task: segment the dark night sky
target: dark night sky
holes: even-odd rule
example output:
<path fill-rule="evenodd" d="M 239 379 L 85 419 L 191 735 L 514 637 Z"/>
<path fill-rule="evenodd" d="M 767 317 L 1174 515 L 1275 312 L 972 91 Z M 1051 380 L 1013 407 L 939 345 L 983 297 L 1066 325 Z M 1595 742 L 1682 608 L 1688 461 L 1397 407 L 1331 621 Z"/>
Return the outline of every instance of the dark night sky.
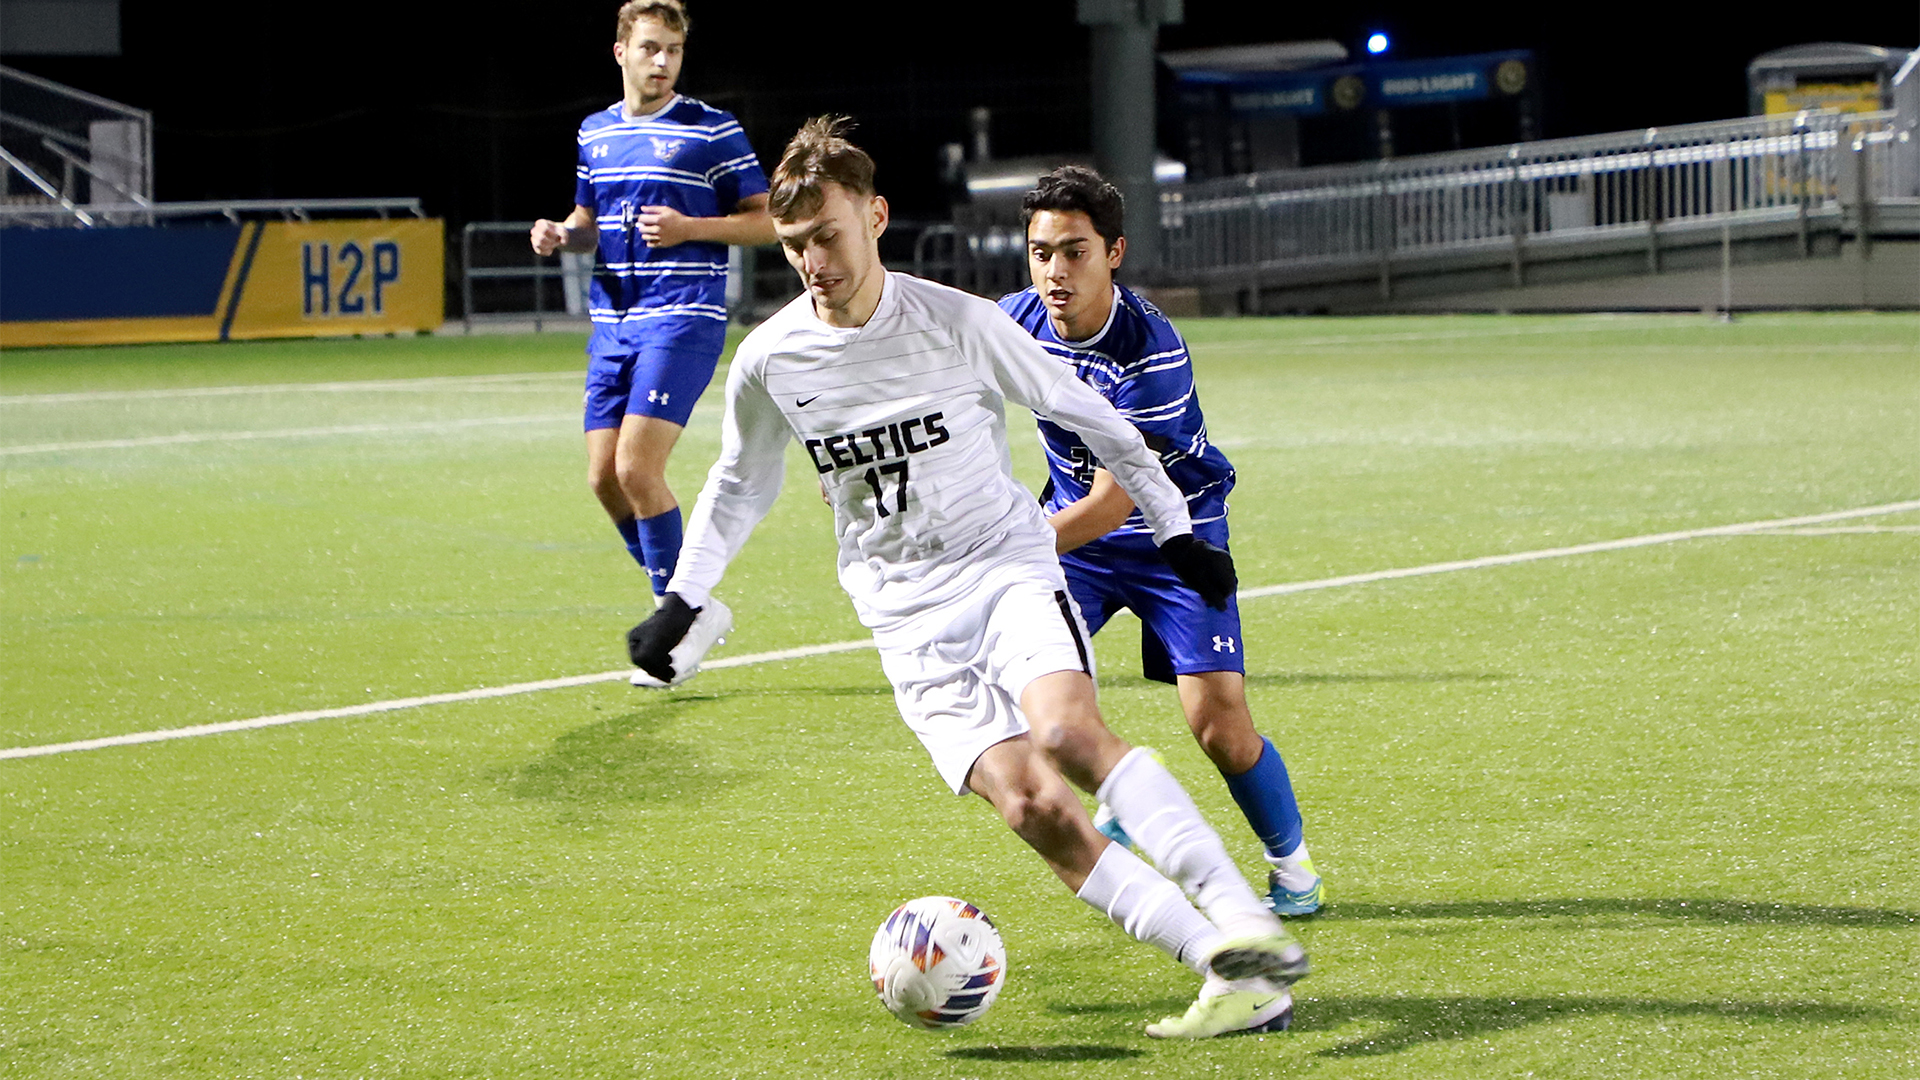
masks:
<path fill-rule="evenodd" d="M 154 111 L 158 184 L 162 199 L 416 195 L 450 221 L 560 216 L 571 202 L 572 132 L 582 115 L 618 97 L 618 73 L 610 57 L 614 0 L 438 5 L 341 0 L 329 5 L 266 5 L 219 0 L 188 5 L 123 0 L 123 56 L 115 58 L 8 57 L 6 63 Z M 1083 152 L 1089 144 L 1087 35 L 1068 0 L 922 5 L 941 14 L 902 16 L 903 3 L 854 0 L 812 8 L 691 0 L 695 27 L 680 88 L 738 113 L 766 164 L 804 116 L 828 110 L 852 114 L 901 217 L 940 215 L 934 156 L 940 143 L 964 140 L 969 107 L 992 106 L 997 153 Z M 1746 111 L 1745 64 L 1766 49 L 1818 39 L 1911 47 L 1920 39 L 1920 5 L 1855 3 L 1823 11 L 1817 33 L 1806 19 L 1731 18 L 1729 4 L 1683 4 L 1636 10 L 1567 5 L 1549 19 L 1544 5 L 1493 0 L 1469 6 L 1396 2 L 1318 10 L 1226 0 L 1187 0 L 1187 24 L 1162 31 L 1162 49 L 1334 37 L 1355 50 L 1369 29 L 1388 30 L 1400 59 L 1523 47 L 1537 51 L 1545 93 L 1543 134 L 1572 135 L 1737 116 Z M 773 9 L 793 13 L 777 25 L 764 15 Z"/>

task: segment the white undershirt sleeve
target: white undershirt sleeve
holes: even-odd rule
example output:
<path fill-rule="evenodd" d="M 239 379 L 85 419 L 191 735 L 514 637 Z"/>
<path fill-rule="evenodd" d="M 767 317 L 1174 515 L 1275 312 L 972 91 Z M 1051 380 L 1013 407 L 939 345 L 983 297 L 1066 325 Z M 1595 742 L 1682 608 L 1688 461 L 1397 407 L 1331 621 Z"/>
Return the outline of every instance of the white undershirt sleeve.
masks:
<path fill-rule="evenodd" d="M 992 317 L 983 315 L 967 328 L 991 362 L 993 379 L 1004 396 L 1052 422 L 1077 433 L 1137 505 L 1153 531 L 1156 543 L 1193 531 L 1185 498 L 1145 443 L 1140 432 L 1117 412 L 1112 404 L 1073 374 L 1073 369 L 1044 350 L 1021 326 L 992 304 L 985 305 Z"/>
<path fill-rule="evenodd" d="M 710 470 L 692 514 L 673 577 L 667 588 L 693 607 L 703 607 L 731 561 L 775 503 L 784 479 L 786 445 L 792 430 L 757 376 L 757 367 L 738 354 L 728 374 L 720 456 Z"/>

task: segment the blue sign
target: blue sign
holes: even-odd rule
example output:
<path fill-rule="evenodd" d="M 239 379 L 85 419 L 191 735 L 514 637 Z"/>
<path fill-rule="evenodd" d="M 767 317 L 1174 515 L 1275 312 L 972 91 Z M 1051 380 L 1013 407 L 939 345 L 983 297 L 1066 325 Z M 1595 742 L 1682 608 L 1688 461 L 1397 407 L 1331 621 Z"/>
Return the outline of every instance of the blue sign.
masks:
<path fill-rule="evenodd" d="M 232 258 L 242 234 L 240 225 L 223 224 L 206 226 L 65 228 L 55 229 L 11 228 L 0 230 L 0 322 L 27 322 L 87 319 L 207 316 L 215 313 Z"/>
<path fill-rule="evenodd" d="M 1230 112 L 1241 115 L 1280 113 L 1313 115 L 1364 108 L 1379 109 L 1516 96 L 1527 90 L 1532 82 L 1533 56 L 1527 49 L 1425 60 L 1375 61 L 1287 72 L 1188 69 L 1180 71 L 1177 78 L 1188 104 L 1198 107 L 1223 99 Z"/>
<path fill-rule="evenodd" d="M 1377 107 L 1388 107 L 1483 99 L 1490 95 L 1490 77 L 1478 57 L 1447 60 L 1403 62 L 1379 65 L 1368 71 L 1371 95 Z"/>
<path fill-rule="evenodd" d="M 1198 70 L 1182 72 L 1179 79 L 1184 99 L 1195 105 L 1209 104 L 1216 100 L 1211 94 L 1223 91 L 1228 110 L 1239 114 L 1286 113 L 1307 115 L 1325 112 L 1327 79 L 1324 69 L 1298 72 L 1219 72 Z"/>
<path fill-rule="evenodd" d="M 1324 111 L 1324 97 L 1322 87 L 1316 83 L 1289 87 L 1237 88 L 1229 92 L 1227 99 L 1231 110 L 1238 113 L 1284 112 L 1298 114 L 1317 114 Z"/>

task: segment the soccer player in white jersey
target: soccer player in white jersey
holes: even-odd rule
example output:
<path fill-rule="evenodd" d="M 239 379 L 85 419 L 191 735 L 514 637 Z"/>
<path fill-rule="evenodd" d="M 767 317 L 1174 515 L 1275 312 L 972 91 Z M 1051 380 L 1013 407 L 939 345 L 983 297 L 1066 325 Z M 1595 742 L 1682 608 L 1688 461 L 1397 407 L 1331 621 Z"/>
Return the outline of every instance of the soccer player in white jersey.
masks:
<path fill-rule="evenodd" d="M 1279 915 L 1304 916 L 1319 910 L 1323 889 L 1304 842 L 1302 819 L 1286 765 L 1277 749 L 1255 729 L 1244 691 L 1244 645 L 1236 603 L 1213 609 L 1157 557 L 1147 523 L 1095 454 L 1071 431 L 1042 419 L 1040 426 L 1051 469 L 1045 498 L 1070 589 L 1093 633 L 1124 607 L 1141 617 L 1143 667 L 1148 678 L 1175 684 L 1192 733 L 1219 771 L 1263 846 L 1270 866 L 1268 904 Z M 1047 175 L 1023 199 L 1032 287 L 1000 299 L 1000 307 L 1139 429 L 1185 497 L 1197 535 L 1225 549 L 1228 543 L 1226 498 L 1236 479 L 1232 464 L 1209 438 L 1185 341 L 1159 309 L 1112 279 L 1125 254 L 1124 203 L 1120 192 L 1093 170 L 1068 165 Z M 1095 820 L 1105 835 L 1124 843 L 1128 839 L 1104 807 Z"/>
<path fill-rule="evenodd" d="M 654 595 L 663 594 L 676 564 L 683 533 L 680 508 L 664 477 L 668 458 L 698 398 L 712 377 L 725 339 L 728 246 L 773 243 L 763 171 L 735 117 L 675 91 L 690 23 L 680 0 L 632 0 L 618 9 L 614 53 L 624 83 L 624 99 L 582 121 L 574 209 L 563 222 L 537 220 L 530 233 L 535 252 L 598 252 L 589 305 L 592 322 L 585 408 L 589 485 L 614 523 L 633 558 L 648 573 Z M 656 685 L 636 672 L 636 684 Z"/>
<path fill-rule="evenodd" d="M 729 371 L 721 453 L 696 502 L 681 559 L 662 604 L 627 639 L 634 663 L 664 681 L 678 682 L 694 671 L 712 639 L 698 622 L 729 562 L 778 497 L 788 439 L 804 445 L 835 515 L 840 581 L 875 639 L 899 709 L 953 791 L 982 795 L 1080 898 L 1206 977 L 1200 996 L 1186 1014 L 1148 1026 L 1150 1036 L 1191 1038 L 1284 1027 L 1292 1015 L 1288 984 L 1307 973 L 1306 954 L 1251 889 L 1179 784 L 1153 756 L 1113 736 L 1100 718 L 1085 633 L 1054 552 L 1055 537 L 1036 500 L 1011 475 L 1004 408 L 1015 402 L 1081 434 L 1143 510 L 1165 559 L 1211 603 L 1224 604 L 1236 585 L 1230 555 L 1194 537 L 1184 500 L 1131 425 L 988 301 L 882 267 L 876 242 L 888 223 L 887 203 L 874 192 L 872 160 L 843 137 L 838 120 L 820 117 L 794 136 L 772 178 L 770 206 L 785 254 L 807 291 L 746 337 Z M 1067 781 L 1098 795 L 1166 875 L 1097 831 Z"/>

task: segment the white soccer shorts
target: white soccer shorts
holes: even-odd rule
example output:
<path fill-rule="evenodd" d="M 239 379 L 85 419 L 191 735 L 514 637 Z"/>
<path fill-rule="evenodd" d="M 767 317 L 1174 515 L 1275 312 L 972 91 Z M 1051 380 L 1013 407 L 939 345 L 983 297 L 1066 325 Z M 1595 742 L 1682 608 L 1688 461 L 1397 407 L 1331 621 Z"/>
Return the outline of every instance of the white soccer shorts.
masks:
<path fill-rule="evenodd" d="M 939 606 L 875 634 L 885 672 L 893 686 L 899 713 L 930 755 L 942 777 L 957 795 L 968 794 L 966 780 L 976 759 L 991 746 L 1030 730 L 1017 702 L 1027 685 L 1037 677 L 1064 670 L 1095 672 L 1088 633 L 1056 565 L 1048 570 L 1017 563 L 990 568 L 963 600 Z"/>

